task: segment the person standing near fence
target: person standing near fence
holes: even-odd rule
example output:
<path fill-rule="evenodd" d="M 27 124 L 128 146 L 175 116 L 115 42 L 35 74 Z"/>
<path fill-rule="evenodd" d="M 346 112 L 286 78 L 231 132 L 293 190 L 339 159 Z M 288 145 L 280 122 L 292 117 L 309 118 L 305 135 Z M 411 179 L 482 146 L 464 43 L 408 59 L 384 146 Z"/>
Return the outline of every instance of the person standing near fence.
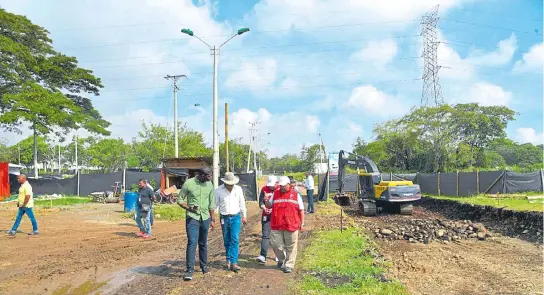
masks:
<path fill-rule="evenodd" d="M 314 181 L 313 177 L 310 172 L 306 172 L 306 178 L 304 184 L 305 187 L 307 192 L 308 202 L 308 208 L 306 213 L 314 213 L 314 195 L 313 197 L 314 189 Z"/>
<path fill-rule="evenodd" d="M 208 167 L 204 167 L 199 171 L 198 175 L 185 181 L 180 191 L 178 201 L 178 205 L 187 211 L 186 222 L 187 243 L 186 252 L 186 270 L 183 279 L 187 281 L 193 278 L 196 250 L 197 243 L 198 243 L 200 268 L 204 274 L 208 273 L 207 260 L 208 262 L 207 241 L 209 227 L 213 230 L 215 223 L 213 188 L 211 182 L 212 170 Z"/>
<path fill-rule="evenodd" d="M 247 224 L 246 214 L 247 212 L 244 195 L 242 187 L 238 186 L 239 178 L 235 176 L 233 172 L 226 172 L 224 178 L 221 179 L 223 184 L 216 189 L 214 193 L 215 203 L 215 209 L 219 212 L 221 228 L 222 229 L 224 245 L 226 253 L 226 269 L 236 272 L 240 271 L 240 268 L 238 264 L 239 248 L 239 239 L 241 228 L 241 223 Z"/>
<path fill-rule="evenodd" d="M 281 176 L 279 180 L 280 190 L 275 190 L 272 197 L 267 203 L 267 208 L 272 208 L 271 225 L 271 244 L 276 256 L 279 260 L 277 264 L 278 268 L 282 269 L 286 273 L 291 273 L 294 268 L 297 254 L 298 238 L 299 231 L 303 230 L 304 222 L 304 206 L 301 196 L 290 186 L 290 179 L 286 176 Z"/>
<path fill-rule="evenodd" d="M 33 231 L 27 234 L 30 236 L 34 236 L 39 234 L 37 222 L 34 215 L 33 210 L 34 204 L 32 187 L 28 181 L 26 175 L 20 174 L 17 179 L 21 185 L 19 189 L 18 200 L 17 205 L 18 209 L 18 213 L 12 229 L 8 232 L 8 236 L 13 238 L 16 234 L 18 228 L 20 224 L 22 218 L 25 213 L 28 216 L 32 224 Z"/>
<path fill-rule="evenodd" d="M 275 190 L 278 189 L 277 181 L 277 177 L 273 175 L 268 176 L 268 181 L 266 185 L 262 187 L 259 197 L 259 205 L 262 210 L 261 222 L 262 228 L 262 235 L 260 255 L 256 258 L 259 263 L 265 264 L 269 246 L 270 244 L 270 234 L 271 230 L 270 225 L 270 221 L 272 209 L 266 208 L 266 204 L 272 196 Z"/>
<path fill-rule="evenodd" d="M 136 222 L 140 230 L 136 235 L 145 239 L 149 239 L 151 236 L 151 213 L 151 206 L 153 195 L 153 191 L 149 188 L 145 179 L 140 179 L 138 183 L 139 188 L 138 195 L 139 193 L 138 203 L 138 207 L 136 210 Z M 142 224 L 142 219 L 144 220 Z"/>

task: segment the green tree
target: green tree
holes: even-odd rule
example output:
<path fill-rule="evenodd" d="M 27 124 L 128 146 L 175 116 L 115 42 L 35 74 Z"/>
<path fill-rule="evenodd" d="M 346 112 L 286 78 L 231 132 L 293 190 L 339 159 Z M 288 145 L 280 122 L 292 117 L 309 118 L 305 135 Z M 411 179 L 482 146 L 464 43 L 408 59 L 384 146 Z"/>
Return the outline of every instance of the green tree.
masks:
<path fill-rule="evenodd" d="M 314 170 L 314 166 L 315 164 L 320 162 L 321 145 L 319 144 L 314 144 L 310 146 L 304 146 L 302 147 L 300 159 L 301 159 L 302 170 L 306 172 L 307 171 L 312 171 Z"/>
<path fill-rule="evenodd" d="M 34 24 L 24 16 L 12 14 L 0 8 L 0 126 L 7 130 L 19 132 L 23 122 L 29 123 L 35 135 L 46 135 L 53 131 L 61 138 L 68 130 L 82 128 L 95 133 L 107 135 L 111 134 L 105 129 L 111 124 L 104 120 L 84 93 L 98 95 L 99 88 L 103 87 L 99 79 L 93 75 L 92 71 L 78 67 L 76 58 L 67 56 L 54 50 L 46 29 Z"/>
<path fill-rule="evenodd" d="M 86 151 L 90 159 L 89 166 L 98 167 L 102 173 L 110 173 L 118 171 L 124 168 L 127 159 L 127 155 L 130 149 L 130 146 L 125 144 L 122 138 L 117 139 L 105 138 L 90 144 Z"/>

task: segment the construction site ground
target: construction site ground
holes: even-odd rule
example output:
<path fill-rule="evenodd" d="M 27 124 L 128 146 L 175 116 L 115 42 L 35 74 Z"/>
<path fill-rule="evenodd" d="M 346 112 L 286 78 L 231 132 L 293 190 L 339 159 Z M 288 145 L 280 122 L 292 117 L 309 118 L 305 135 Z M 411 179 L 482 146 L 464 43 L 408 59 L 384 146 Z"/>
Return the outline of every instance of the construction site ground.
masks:
<path fill-rule="evenodd" d="M 122 206 L 118 204 L 84 204 L 70 207 L 38 210 L 37 216 L 41 233 L 40 237 L 28 238 L 25 233 L 31 230 L 30 222 L 24 217 L 21 227 L 22 232 L 14 239 L 3 238 L 0 244 L 0 294 L 254 294 L 289 294 L 296 290 L 297 279 L 301 277 L 297 272 L 287 275 L 275 269 L 273 261 L 264 266 L 253 262 L 258 253 L 260 238 L 260 214 L 256 202 L 249 202 L 248 225 L 243 228 L 240 240 L 240 266 L 244 269 L 238 274 L 221 269 L 225 260 L 220 227 L 210 233 L 209 244 L 209 256 L 211 272 L 205 276 L 198 272 L 192 282 L 184 282 L 182 277 L 185 266 L 185 252 L 186 238 L 184 221 L 156 221 L 153 230 L 153 240 L 139 240 L 134 235 L 137 229 L 133 220 L 122 217 Z M 498 236 L 484 241 L 467 240 L 445 245 L 440 243 L 422 244 L 413 244 L 404 240 L 390 241 L 377 240 L 381 251 L 393 264 L 390 276 L 399 279 L 412 294 L 542 294 L 543 255 L 541 246 L 516 239 Z M 362 217 L 348 210 L 348 214 L 363 230 L 367 225 L 378 226 L 386 225 L 391 219 L 404 218 L 443 218 L 417 207 L 413 216 L 388 215 L 377 217 Z M 301 235 L 301 248 L 311 240 L 311 231 L 339 226 L 339 216 L 320 216 L 318 212 L 308 217 L 306 232 Z M 0 230 L 10 229 L 16 210 L 14 203 L 0 207 Z"/>

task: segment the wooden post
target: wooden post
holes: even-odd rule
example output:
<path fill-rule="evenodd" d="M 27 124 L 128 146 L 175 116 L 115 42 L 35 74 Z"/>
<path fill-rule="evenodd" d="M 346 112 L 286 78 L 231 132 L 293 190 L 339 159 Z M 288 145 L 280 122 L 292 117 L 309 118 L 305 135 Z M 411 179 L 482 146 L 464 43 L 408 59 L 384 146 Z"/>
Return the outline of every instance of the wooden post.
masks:
<path fill-rule="evenodd" d="M 456 171 L 456 196 L 459 197 L 459 171 Z"/>
<path fill-rule="evenodd" d="M 342 234 L 343 231 L 343 209 L 341 206 L 340 210 L 341 209 L 340 224 L 340 230 Z"/>
<path fill-rule="evenodd" d="M 437 182 L 438 188 L 437 186 L 438 190 L 438 195 L 441 196 L 440 183 L 440 172 L 438 172 L 437 177 Z"/>
<path fill-rule="evenodd" d="M 476 173 L 476 183 L 477 187 L 476 190 L 478 196 L 480 194 L 479 181 L 479 170 L 477 170 Z"/>
<path fill-rule="evenodd" d="M 226 168 L 226 172 L 229 172 L 230 170 L 229 163 L 229 159 L 228 140 L 228 103 L 225 103 L 225 152 Z"/>

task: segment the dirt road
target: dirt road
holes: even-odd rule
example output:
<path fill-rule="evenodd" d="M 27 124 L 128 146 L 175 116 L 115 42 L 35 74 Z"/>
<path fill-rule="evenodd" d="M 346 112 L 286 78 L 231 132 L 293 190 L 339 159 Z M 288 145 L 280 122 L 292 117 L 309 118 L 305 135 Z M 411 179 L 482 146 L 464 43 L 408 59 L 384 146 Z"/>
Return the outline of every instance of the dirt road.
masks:
<path fill-rule="evenodd" d="M 77 206 L 69 210 L 42 211 L 37 215 L 42 234 L 38 237 L 30 239 L 22 232 L 14 239 L 3 239 L 0 251 L 0 294 L 12 294 L 15 289 L 20 294 L 91 294 L 96 291 L 102 294 L 269 294 L 285 294 L 287 290 L 287 281 L 295 275 L 286 275 L 274 268 L 274 263 L 264 266 L 259 265 L 252 260 L 257 256 L 260 245 L 260 212 L 256 203 L 248 203 L 248 225 L 242 230 L 240 250 L 240 266 L 244 269 L 238 274 L 222 269 L 225 260 L 220 227 L 210 233 L 209 246 L 210 273 L 206 277 L 198 272 L 192 282 L 183 282 L 182 277 L 185 266 L 185 250 L 186 238 L 184 221 L 156 221 L 153 230 L 154 239 L 146 241 L 135 239 L 134 234 L 137 229 L 132 220 L 121 218 L 121 207 L 115 204 L 103 205 L 90 204 Z M 0 229 L 7 229 L 11 226 L 14 210 L 8 207 L 0 211 Z M 26 232 L 31 229 L 27 219 L 20 228 Z M 270 248 L 269 256 L 274 256 Z M 271 279 L 277 283 L 270 284 Z"/>
<path fill-rule="evenodd" d="M 384 255 L 394 263 L 394 275 L 404 283 L 412 294 L 521 294 L 542 294 L 544 288 L 542 279 L 543 269 L 543 257 L 542 246 L 517 239 L 504 237 L 494 233 L 492 238 L 482 241 L 474 239 L 445 244 L 433 242 L 429 244 L 413 243 L 403 240 L 377 240 Z M 367 228 L 385 228 L 393 222 L 411 219 L 437 219 L 446 220 L 444 216 L 415 207 L 413 216 L 387 215 L 376 217 L 365 217 L 359 216 L 353 211 L 347 210 L 355 218 L 355 222 Z M 373 231 L 368 233 L 373 236 Z"/>

